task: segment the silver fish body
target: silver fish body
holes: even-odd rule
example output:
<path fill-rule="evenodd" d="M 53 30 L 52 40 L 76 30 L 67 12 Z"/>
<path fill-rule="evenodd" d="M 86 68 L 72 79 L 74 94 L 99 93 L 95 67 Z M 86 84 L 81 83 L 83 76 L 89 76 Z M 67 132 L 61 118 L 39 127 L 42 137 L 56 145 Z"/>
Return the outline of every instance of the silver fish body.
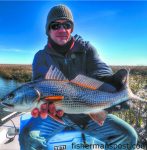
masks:
<path fill-rule="evenodd" d="M 57 109 L 60 109 L 67 113 L 76 114 L 82 113 L 89 114 L 87 113 L 97 112 L 103 109 L 108 108 L 121 102 L 128 100 L 130 96 L 129 95 L 129 94 L 126 89 L 122 91 L 117 93 L 110 93 L 102 91 L 89 89 L 90 88 L 85 88 L 74 84 L 69 82 L 64 82 L 64 81 L 59 83 L 59 81 L 43 81 L 38 84 L 35 85 L 35 87 L 41 94 L 41 99 L 48 96 L 48 95 L 53 96 L 60 95 L 64 97 L 64 99 L 60 101 L 54 102 Z"/>
<path fill-rule="evenodd" d="M 23 85 L 17 89 L 13 91 L 7 95 L 2 99 L 2 104 L 7 107 L 5 107 L 5 110 L 10 111 L 26 112 L 31 110 L 36 107 L 40 108 L 40 105 L 46 102 L 44 99 L 49 96 L 54 96 L 52 97 L 61 96 L 64 98 L 62 100 L 58 101 L 54 101 L 54 103 L 56 107 L 56 109 L 60 109 L 64 111 L 65 113 L 74 114 L 78 114 L 82 113 L 86 114 L 91 113 L 98 112 L 104 109 L 109 108 L 113 106 L 128 100 L 131 99 L 140 99 L 132 93 L 128 86 L 126 85 L 118 92 L 108 92 L 100 88 L 104 83 L 99 82 L 95 80 L 84 76 L 81 76 L 72 81 L 64 80 L 48 79 L 37 81 L 31 82 Z M 81 83 L 83 83 L 87 82 L 87 80 L 89 81 L 88 86 L 97 86 L 97 88 L 95 89 L 91 88 L 81 85 Z M 82 79 L 85 78 L 84 80 Z"/>

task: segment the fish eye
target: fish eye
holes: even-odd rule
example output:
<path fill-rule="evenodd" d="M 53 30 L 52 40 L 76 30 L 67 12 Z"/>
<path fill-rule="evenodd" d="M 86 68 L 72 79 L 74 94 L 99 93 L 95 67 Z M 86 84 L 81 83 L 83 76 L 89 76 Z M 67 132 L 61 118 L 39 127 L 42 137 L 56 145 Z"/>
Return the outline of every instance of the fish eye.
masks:
<path fill-rule="evenodd" d="M 14 96 L 13 92 L 12 94 L 11 92 L 8 96 L 8 98 L 13 98 Z"/>

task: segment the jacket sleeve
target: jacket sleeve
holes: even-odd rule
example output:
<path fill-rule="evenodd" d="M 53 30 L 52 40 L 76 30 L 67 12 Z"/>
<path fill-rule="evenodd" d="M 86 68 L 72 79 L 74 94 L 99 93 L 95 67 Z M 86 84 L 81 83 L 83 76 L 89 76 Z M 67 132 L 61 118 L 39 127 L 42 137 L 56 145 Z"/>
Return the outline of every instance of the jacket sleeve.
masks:
<path fill-rule="evenodd" d="M 119 81 L 114 80 L 113 73 L 112 69 L 105 63 L 101 60 L 96 50 L 92 45 L 88 45 L 87 53 L 86 57 L 87 55 L 86 65 L 87 67 L 86 68 L 87 74 L 88 76 L 102 81 L 108 83 L 113 86 L 110 86 L 110 89 L 115 91 L 116 89 L 120 89 Z"/>
<path fill-rule="evenodd" d="M 37 52 L 34 57 L 32 65 L 32 80 L 42 79 L 46 76 L 45 75 L 47 72 L 49 68 L 46 66 L 45 61 L 44 55 L 42 51 L 43 50 L 41 50 Z"/>
<path fill-rule="evenodd" d="M 92 45 L 88 43 L 87 45 L 87 49 L 86 58 L 87 56 L 86 64 L 87 62 L 86 69 L 87 75 L 94 78 L 98 79 L 110 76 L 112 76 L 113 73 L 111 68 L 105 63 L 101 60 L 96 50 Z"/>

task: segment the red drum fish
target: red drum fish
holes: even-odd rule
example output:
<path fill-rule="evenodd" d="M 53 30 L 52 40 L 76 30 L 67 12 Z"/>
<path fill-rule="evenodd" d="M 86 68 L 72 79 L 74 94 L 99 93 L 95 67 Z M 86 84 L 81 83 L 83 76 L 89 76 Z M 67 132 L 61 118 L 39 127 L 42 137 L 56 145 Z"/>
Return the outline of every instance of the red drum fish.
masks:
<path fill-rule="evenodd" d="M 35 108 L 39 108 L 41 104 L 46 103 L 46 101 L 53 102 L 55 105 L 57 110 L 60 109 L 67 113 L 72 114 L 76 114 L 85 113 L 83 114 L 95 113 L 119 104 L 126 101 L 131 100 L 135 100 L 146 101 L 133 94 L 129 87 L 128 81 L 129 73 L 126 69 L 122 69 L 117 72 L 118 75 L 124 74 L 123 81 L 123 86 L 121 90 L 113 92 L 107 91 L 107 83 L 98 80 L 82 75 L 78 75 L 72 80 L 67 80 L 61 71 L 60 71 L 55 67 L 51 66 L 48 71 L 44 80 L 38 80 L 31 82 L 25 84 L 16 89 L 8 94 L 1 100 L 1 104 L 5 106 L 3 110 L 9 111 L 28 112 Z"/>

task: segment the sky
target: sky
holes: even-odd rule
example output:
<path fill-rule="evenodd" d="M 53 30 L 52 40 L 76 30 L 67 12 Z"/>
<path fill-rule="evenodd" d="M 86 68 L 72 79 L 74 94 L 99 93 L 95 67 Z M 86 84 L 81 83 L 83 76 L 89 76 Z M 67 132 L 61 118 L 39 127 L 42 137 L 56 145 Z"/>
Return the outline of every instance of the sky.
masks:
<path fill-rule="evenodd" d="M 38 50 L 43 49 L 47 42 L 47 37 L 45 33 L 45 27 L 47 15 L 51 7 L 52 7 L 58 4 L 64 4 L 68 6 L 71 10 L 73 14 L 74 18 L 74 31 L 72 35 L 78 34 L 85 40 L 90 42 L 96 49 L 101 59 L 109 65 L 147 65 L 147 1 L 80 1 L 61 1 L 0 1 L 0 64 L 31 64 L 33 60 L 34 55 Z"/>

